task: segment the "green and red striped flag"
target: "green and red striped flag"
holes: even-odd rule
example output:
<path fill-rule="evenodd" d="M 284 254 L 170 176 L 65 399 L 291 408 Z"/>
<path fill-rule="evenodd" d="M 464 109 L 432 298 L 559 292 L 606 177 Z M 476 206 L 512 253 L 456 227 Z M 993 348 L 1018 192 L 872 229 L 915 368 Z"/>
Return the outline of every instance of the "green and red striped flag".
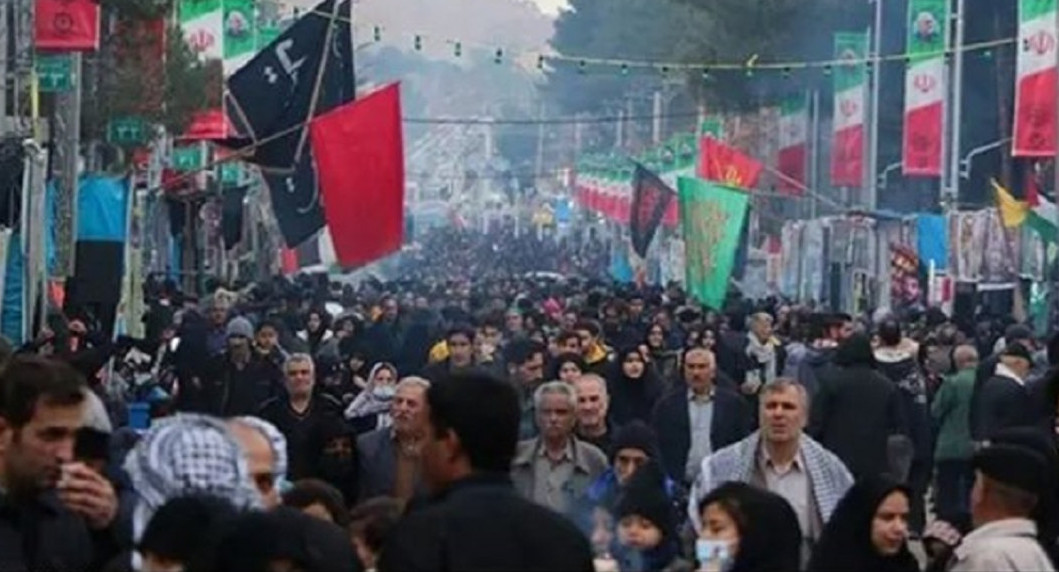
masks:
<path fill-rule="evenodd" d="M 902 170 L 905 175 L 932 177 L 940 177 L 942 169 L 943 122 L 945 99 L 945 73 L 944 54 L 948 16 L 948 0 L 909 0 L 908 11 L 906 49 L 909 61 L 905 76 L 905 91 Z"/>
<path fill-rule="evenodd" d="M 1016 103 L 1013 142 L 1013 155 L 1019 157 L 1052 157 L 1056 151 L 1056 128 L 1057 74 L 1056 59 L 1057 27 L 1056 0 L 1019 0 L 1019 35 L 1017 67 Z"/>
<path fill-rule="evenodd" d="M 862 32 L 837 32 L 835 36 L 835 59 L 840 62 L 834 71 L 834 103 L 833 132 L 830 175 L 832 185 L 838 187 L 861 187 L 863 182 L 866 91 L 866 72 L 867 34 Z"/>
<path fill-rule="evenodd" d="M 178 7 L 178 13 L 181 30 L 186 42 L 194 53 L 202 60 L 213 59 L 221 59 L 223 54 L 223 27 L 224 12 L 221 0 L 180 0 Z"/>
<path fill-rule="evenodd" d="M 806 182 L 808 130 L 809 117 L 805 94 L 800 94 L 784 100 L 781 104 L 781 114 L 779 124 L 779 139 L 778 170 L 785 176 L 778 179 L 779 190 L 793 194 L 802 194 Z"/>

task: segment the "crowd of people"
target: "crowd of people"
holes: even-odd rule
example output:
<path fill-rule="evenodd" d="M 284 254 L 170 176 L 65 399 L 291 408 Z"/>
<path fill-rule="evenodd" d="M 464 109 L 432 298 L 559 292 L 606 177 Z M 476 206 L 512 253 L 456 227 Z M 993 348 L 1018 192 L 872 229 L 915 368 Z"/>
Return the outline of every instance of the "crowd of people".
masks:
<path fill-rule="evenodd" d="M 723 308 L 703 308 L 674 284 L 665 288 L 608 282 L 586 265 L 596 250 L 511 234 L 487 235 L 444 230 L 426 239 L 400 280 L 343 285 L 320 277 L 279 278 L 252 285 L 213 285 L 201 300 L 178 292 L 172 283 L 151 281 L 145 338 L 107 338 L 85 310 L 52 316 L 35 341 L 0 354 L 0 571 L 410 570 L 785 571 L 1052 570 L 1059 546 L 1059 447 L 1056 442 L 1059 342 L 1039 339 L 1022 324 L 969 331 L 936 310 L 853 316 L 780 300 L 743 300 L 734 292 Z"/>

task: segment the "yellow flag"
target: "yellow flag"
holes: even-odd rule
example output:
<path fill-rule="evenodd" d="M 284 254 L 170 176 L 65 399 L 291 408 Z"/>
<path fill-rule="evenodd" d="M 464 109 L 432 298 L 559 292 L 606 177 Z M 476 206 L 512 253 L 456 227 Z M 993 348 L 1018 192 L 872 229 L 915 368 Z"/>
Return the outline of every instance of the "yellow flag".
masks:
<path fill-rule="evenodd" d="M 1015 198 L 1003 187 L 995 180 L 995 179 L 991 179 L 991 183 L 996 194 L 998 208 L 1003 225 L 1008 228 L 1013 228 L 1018 227 L 1024 223 L 1027 217 L 1029 208 L 1026 203 Z"/>

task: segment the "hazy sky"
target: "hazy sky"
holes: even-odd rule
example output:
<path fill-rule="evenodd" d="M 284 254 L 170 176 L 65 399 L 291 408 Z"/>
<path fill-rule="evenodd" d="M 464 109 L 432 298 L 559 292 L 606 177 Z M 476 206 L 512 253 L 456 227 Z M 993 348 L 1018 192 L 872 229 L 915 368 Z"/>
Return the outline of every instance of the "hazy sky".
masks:
<path fill-rule="evenodd" d="M 550 15 L 554 15 L 558 13 L 559 8 L 566 5 L 566 0 L 533 0 L 540 8 L 544 12 Z"/>

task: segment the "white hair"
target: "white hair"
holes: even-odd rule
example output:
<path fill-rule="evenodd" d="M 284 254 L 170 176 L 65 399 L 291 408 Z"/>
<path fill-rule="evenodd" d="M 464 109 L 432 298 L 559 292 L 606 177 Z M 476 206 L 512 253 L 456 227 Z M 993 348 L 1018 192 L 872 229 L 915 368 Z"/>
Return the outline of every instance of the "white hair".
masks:
<path fill-rule="evenodd" d="M 416 376 L 409 376 L 400 380 L 395 387 L 395 391 L 399 391 L 404 388 L 411 387 L 421 388 L 424 392 L 430 389 L 431 383 L 430 381 L 422 377 Z"/>
<path fill-rule="evenodd" d="M 565 396 L 571 406 L 575 408 L 577 405 L 577 392 L 576 388 L 569 384 L 561 381 L 551 381 L 543 384 L 536 389 L 534 393 L 533 398 L 535 408 L 539 410 L 542 402 L 545 395 L 556 393 Z"/>
<path fill-rule="evenodd" d="M 609 395 L 607 384 L 604 378 L 597 374 L 591 373 L 587 373 L 578 377 L 575 381 L 575 390 L 576 388 L 576 382 L 587 381 L 595 382 L 599 387 L 601 392 L 606 399 Z"/>

